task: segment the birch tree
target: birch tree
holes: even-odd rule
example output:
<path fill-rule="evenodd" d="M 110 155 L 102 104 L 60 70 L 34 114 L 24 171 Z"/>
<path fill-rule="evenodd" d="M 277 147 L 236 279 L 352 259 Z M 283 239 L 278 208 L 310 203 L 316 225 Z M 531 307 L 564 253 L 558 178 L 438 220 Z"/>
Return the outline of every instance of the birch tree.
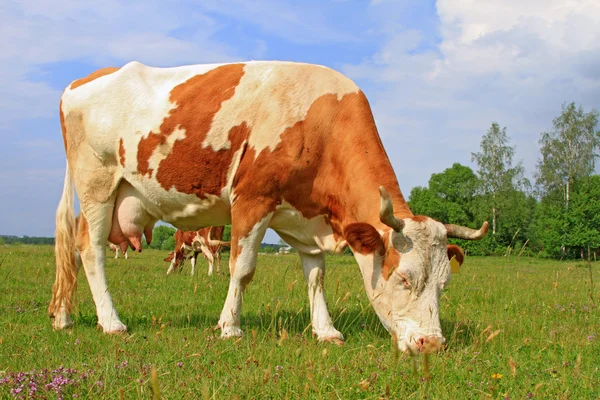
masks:
<path fill-rule="evenodd" d="M 481 194 L 488 198 L 488 204 L 491 210 L 492 218 L 492 232 L 495 237 L 497 232 L 498 222 L 502 209 L 502 205 L 507 203 L 506 201 L 510 195 L 524 186 L 528 186 L 528 182 L 523 178 L 523 169 L 521 161 L 513 167 L 513 158 L 516 147 L 509 145 L 510 139 L 506 132 L 506 128 L 500 128 L 499 123 L 493 122 L 487 133 L 483 136 L 480 145 L 480 152 L 476 153 L 472 153 L 472 161 L 475 161 L 478 167 L 477 173 L 479 176 Z"/>
<path fill-rule="evenodd" d="M 539 141 L 541 148 L 541 157 L 538 162 L 536 177 L 537 188 L 541 197 L 545 197 L 551 194 L 559 194 L 562 198 L 565 210 L 568 210 L 573 186 L 578 179 L 589 176 L 594 172 L 596 160 L 599 156 L 600 142 L 600 134 L 597 129 L 598 119 L 598 113 L 595 109 L 586 113 L 581 106 L 577 107 L 573 102 L 562 106 L 562 113 L 553 120 L 553 129 L 547 132 L 543 132 Z"/>

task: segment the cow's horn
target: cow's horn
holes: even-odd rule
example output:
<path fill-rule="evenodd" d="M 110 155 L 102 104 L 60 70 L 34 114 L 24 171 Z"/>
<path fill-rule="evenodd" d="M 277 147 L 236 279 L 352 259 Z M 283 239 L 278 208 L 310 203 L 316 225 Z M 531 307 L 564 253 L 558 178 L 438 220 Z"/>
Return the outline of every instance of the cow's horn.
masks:
<path fill-rule="evenodd" d="M 397 232 L 401 232 L 404 226 L 404 221 L 395 217 L 393 213 L 393 205 L 391 197 L 383 186 L 379 186 L 380 196 L 380 218 L 381 222 L 390 227 Z"/>
<path fill-rule="evenodd" d="M 447 237 L 452 238 L 457 238 L 469 240 L 479 240 L 486 236 L 489 226 L 488 222 L 486 221 L 479 230 L 474 229 L 462 226 L 450 224 L 444 224 L 447 231 Z"/>

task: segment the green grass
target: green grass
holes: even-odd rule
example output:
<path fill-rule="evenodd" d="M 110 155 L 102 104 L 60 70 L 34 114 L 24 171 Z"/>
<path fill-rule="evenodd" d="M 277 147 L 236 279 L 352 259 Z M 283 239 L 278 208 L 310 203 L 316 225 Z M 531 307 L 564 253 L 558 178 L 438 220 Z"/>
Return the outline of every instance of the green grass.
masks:
<path fill-rule="evenodd" d="M 86 398 L 148 398 L 152 396 L 151 367 L 155 368 L 162 398 L 303 398 L 347 399 L 408 398 L 462 399 L 473 398 L 598 398 L 600 394 L 600 324 L 598 264 L 591 264 L 596 287 L 591 293 L 590 270 L 585 263 L 551 261 L 527 258 L 468 258 L 461 274 L 455 276 L 440 301 L 443 330 L 448 342 L 443 352 L 430 358 L 430 380 L 425 380 L 421 361 L 415 374 L 410 357 L 395 358 L 389 334 L 383 329 L 366 298 L 356 263 L 351 256 L 329 256 L 325 291 L 335 325 L 347 337 L 345 346 L 318 343 L 310 336 L 308 302 L 303 276 L 297 256 L 260 255 L 257 273 L 244 298 L 242 325 L 246 335 L 240 340 L 220 340 L 215 327 L 227 291 L 228 276 L 206 276 L 206 262 L 199 262 L 199 276 L 176 275 L 166 278 L 165 252 L 146 250 L 127 259 L 109 260 L 107 268 L 111 292 L 123 322 L 130 328 L 127 335 L 109 336 L 96 329 L 95 308 L 82 270 L 72 330 L 53 332 L 46 310 L 54 277 L 53 251 L 49 246 L 2 246 L 0 252 L 0 383 L 0 398 L 11 398 L 18 372 L 48 373 L 37 378 L 39 394 L 52 398 L 57 396 L 44 387 L 55 375 L 70 378 L 61 389 L 68 399 L 74 394 Z M 281 339 L 282 330 L 287 331 L 287 338 Z M 27 384 L 19 395 L 27 395 Z"/>

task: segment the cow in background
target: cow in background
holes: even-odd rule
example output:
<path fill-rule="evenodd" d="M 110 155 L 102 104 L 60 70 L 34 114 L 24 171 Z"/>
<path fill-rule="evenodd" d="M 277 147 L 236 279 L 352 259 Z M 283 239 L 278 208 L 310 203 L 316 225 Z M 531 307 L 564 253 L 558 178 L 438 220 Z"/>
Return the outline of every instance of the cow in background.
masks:
<path fill-rule="evenodd" d="M 121 251 L 120 247 L 112 243 L 108 243 L 108 245 L 111 251 L 116 253 L 114 258 L 117 259 L 120 251 Z M 128 259 L 127 249 L 123 254 L 125 259 Z"/>
<path fill-rule="evenodd" d="M 191 275 L 195 275 L 195 266 L 198 254 L 202 253 L 204 257 L 208 262 L 208 274 L 210 277 L 213 273 L 215 263 L 219 274 L 220 270 L 221 251 L 224 246 L 229 246 L 229 242 L 223 242 L 224 226 L 218 227 L 209 227 L 201 229 L 197 231 L 185 232 L 177 230 L 174 236 L 175 240 L 175 249 L 163 260 L 171 263 L 167 272 L 168 275 L 180 269 L 185 259 L 191 259 Z"/>

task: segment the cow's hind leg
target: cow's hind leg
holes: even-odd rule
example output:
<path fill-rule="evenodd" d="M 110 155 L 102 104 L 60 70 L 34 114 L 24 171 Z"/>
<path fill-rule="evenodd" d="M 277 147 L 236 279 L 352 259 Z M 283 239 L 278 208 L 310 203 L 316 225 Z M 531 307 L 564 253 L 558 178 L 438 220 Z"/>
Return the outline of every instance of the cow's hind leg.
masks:
<path fill-rule="evenodd" d="M 212 276 L 213 275 L 214 267 L 214 258 L 210 250 L 204 251 L 204 249 L 203 248 L 204 255 L 207 260 L 208 264 L 208 276 Z"/>
<path fill-rule="evenodd" d="M 106 257 L 106 242 L 110 232 L 114 205 L 114 195 L 108 202 L 89 204 L 85 206 L 84 213 L 88 224 L 87 229 L 78 232 L 78 246 L 86 275 L 96 307 L 98 323 L 103 329 L 105 333 L 116 333 L 126 331 L 126 326 L 121 322 L 115 309 L 109 292 L 105 273 Z"/>
<path fill-rule="evenodd" d="M 331 317 L 328 310 L 324 295 L 325 256 L 323 253 L 317 254 L 310 254 L 299 252 L 305 277 L 307 283 L 313 334 L 315 334 L 320 341 L 328 341 L 338 344 L 342 344 L 344 340 L 343 336 L 333 325 Z"/>
<path fill-rule="evenodd" d="M 236 219 L 236 212 L 235 207 L 232 212 L 231 251 L 230 262 L 230 268 L 231 274 L 228 294 L 217 326 L 221 328 L 221 337 L 223 338 L 243 336 L 243 332 L 240 328 L 240 318 L 242 303 L 242 297 L 245 289 L 252 279 L 255 272 L 258 251 L 262 240 L 266 232 L 272 213 L 270 213 L 258 221 L 252 224 L 242 219 L 248 216 L 244 214 L 238 214 Z M 243 221 L 237 222 L 238 218 Z"/>
<path fill-rule="evenodd" d="M 191 276 L 194 276 L 195 274 L 195 268 L 197 260 L 198 255 L 199 253 L 195 251 L 194 250 L 191 256 Z"/>

